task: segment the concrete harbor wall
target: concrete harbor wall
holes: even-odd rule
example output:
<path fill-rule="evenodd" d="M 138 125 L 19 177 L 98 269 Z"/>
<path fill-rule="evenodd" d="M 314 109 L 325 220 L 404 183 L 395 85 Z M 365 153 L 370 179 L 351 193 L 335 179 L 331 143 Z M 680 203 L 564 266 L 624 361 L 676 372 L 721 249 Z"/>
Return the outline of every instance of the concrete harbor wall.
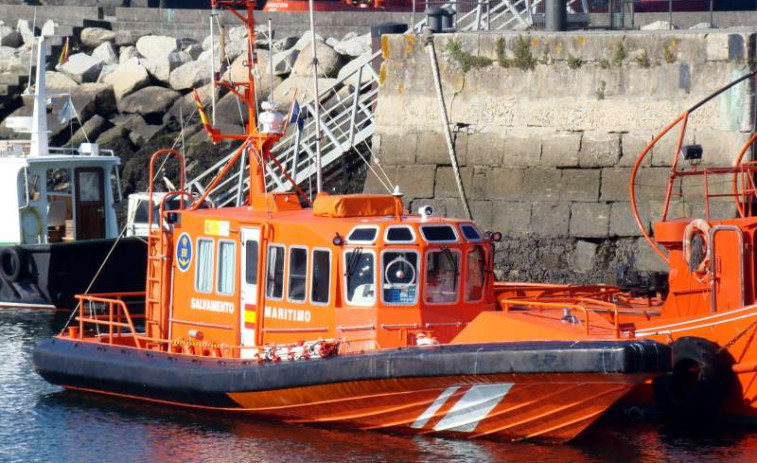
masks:
<path fill-rule="evenodd" d="M 666 270 L 643 241 L 630 212 L 628 184 L 632 165 L 652 136 L 691 105 L 754 67 L 755 32 L 743 30 L 728 30 L 642 33 L 609 32 L 437 35 L 434 41 L 464 186 L 475 218 L 483 228 L 502 231 L 507 237 L 498 247 L 498 277 L 510 279 L 594 282 L 643 283 L 647 273 Z M 380 94 L 376 115 L 375 154 L 391 179 L 402 187 L 411 208 L 432 203 L 442 215 L 464 215 L 445 144 L 429 59 L 421 38 L 409 35 L 384 36 Z M 696 112 L 690 122 L 686 142 L 702 144 L 707 164 L 730 164 L 754 126 L 754 89 L 748 83 L 728 91 L 722 98 Z M 671 156 L 678 132 L 663 137 L 638 178 L 642 215 L 647 227 L 660 215 Z M 703 199 L 689 196 L 675 201 L 673 211 L 702 217 Z M 730 202 L 714 201 L 713 216 L 727 216 L 734 213 Z M 381 186 L 371 174 L 364 191 L 381 191 Z M 727 188 L 722 178 L 711 183 L 712 190 Z"/>

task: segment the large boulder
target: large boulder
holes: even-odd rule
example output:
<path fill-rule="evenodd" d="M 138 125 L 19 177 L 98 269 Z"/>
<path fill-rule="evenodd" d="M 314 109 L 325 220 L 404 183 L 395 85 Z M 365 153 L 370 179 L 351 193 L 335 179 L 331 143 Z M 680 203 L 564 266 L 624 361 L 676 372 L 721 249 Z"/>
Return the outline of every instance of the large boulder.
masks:
<path fill-rule="evenodd" d="M 30 54 L 28 50 L 18 49 L 4 46 L 0 46 L 0 72 L 28 73 L 28 69 Z"/>
<path fill-rule="evenodd" d="M 64 73 L 53 71 L 46 71 L 45 75 L 46 87 L 47 91 L 52 93 L 57 92 L 69 92 L 76 88 L 79 84 Z"/>
<path fill-rule="evenodd" d="M 191 61 L 178 67 L 170 73 L 169 83 L 171 88 L 175 90 L 187 90 L 199 87 L 211 81 L 208 66 L 201 62 L 195 61 Z"/>
<path fill-rule="evenodd" d="M 128 159 L 132 158 L 135 152 L 135 147 L 131 142 L 128 135 L 128 130 L 120 126 L 116 126 L 102 132 L 97 139 L 96 142 L 100 145 L 101 149 L 106 149 L 113 150 L 115 154 L 122 159 L 122 167 Z M 142 166 L 144 172 L 145 165 Z"/>
<path fill-rule="evenodd" d="M 258 64 L 253 70 L 256 86 L 256 98 L 260 101 L 269 99 L 271 82 L 269 69 L 268 54 L 267 50 L 258 50 Z M 246 56 L 240 56 L 234 61 L 229 69 L 223 75 L 224 79 L 230 81 L 247 81 L 247 67 L 245 66 Z M 283 81 L 282 77 L 276 72 L 276 67 L 274 67 L 274 75 L 273 84 L 274 88 Z"/>
<path fill-rule="evenodd" d="M 163 117 L 163 122 L 167 124 L 171 124 L 176 130 L 180 130 L 182 121 L 184 125 L 199 121 L 199 117 L 195 114 L 194 119 L 189 118 L 195 113 L 196 105 L 194 94 L 190 92 L 185 95 L 181 98 L 177 99 L 169 110 Z M 197 93 L 202 105 L 206 107 L 211 103 L 213 86 L 212 84 L 207 84 L 197 89 Z M 208 107 L 207 112 L 211 111 Z"/>
<path fill-rule="evenodd" d="M 171 72 L 175 69 L 186 63 L 191 61 L 191 57 L 186 53 L 182 51 L 173 52 L 165 56 L 159 56 L 147 57 L 143 62 L 149 74 L 155 79 L 161 82 L 165 83 L 169 82 Z"/>
<path fill-rule="evenodd" d="M 338 73 L 344 63 L 343 58 L 333 49 L 324 42 L 316 39 L 315 48 L 318 60 L 318 77 L 335 77 Z M 312 43 L 308 43 L 300 52 L 293 66 L 292 74 L 302 76 L 313 76 L 312 66 L 313 55 Z"/>
<path fill-rule="evenodd" d="M 139 54 L 135 46 L 125 46 L 120 48 L 119 57 L 119 64 L 123 64 L 133 58 L 138 58 Z"/>
<path fill-rule="evenodd" d="M 120 102 L 126 96 L 146 86 L 151 82 L 147 71 L 138 58 L 133 58 L 118 66 L 114 72 L 105 77 L 104 82 L 112 85 L 114 89 L 116 99 Z"/>
<path fill-rule="evenodd" d="M 197 60 L 203 50 L 201 45 L 199 44 L 194 43 L 185 47 L 183 51 L 188 54 L 191 58 L 193 60 Z"/>
<path fill-rule="evenodd" d="M 35 29 L 33 25 L 32 21 L 27 20 L 23 19 L 19 19 L 16 26 L 16 30 L 22 37 L 24 44 L 31 44 L 34 40 L 36 33 Z"/>
<path fill-rule="evenodd" d="M 115 41 L 117 34 L 113 31 L 97 27 L 89 27 L 82 29 L 80 35 L 80 40 L 83 45 L 88 48 L 93 49 L 106 42 L 111 42 Z"/>
<path fill-rule="evenodd" d="M 312 77 L 302 76 L 292 76 L 285 80 L 280 84 L 274 88 L 274 100 L 282 107 L 288 107 L 296 93 L 297 100 L 301 102 L 306 102 L 312 100 L 314 94 L 313 81 Z M 338 79 L 326 78 L 319 78 L 318 83 L 321 96 L 321 103 L 334 94 L 328 90 L 336 90 L 335 86 Z"/>
<path fill-rule="evenodd" d="M 137 40 L 136 47 L 141 55 L 146 58 L 166 58 L 173 53 L 179 51 L 179 42 L 176 38 L 167 36 L 143 36 Z"/>
<path fill-rule="evenodd" d="M 138 34 L 136 32 L 127 30 L 120 30 L 116 32 L 115 45 L 119 47 L 127 46 L 131 46 L 135 45 L 138 38 Z"/>
<path fill-rule="evenodd" d="M 82 143 L 96 140 L 104 131 L 109 129 L 111 126 L 110 122 L 102 116 L 96 114 L 84 123 L 74 134 L 69 141 L 69 144 L 74 147 L 78 147 Z"/>
<path fill-rule="evenodd" d="M 284 51 L 273 54 L 273 61 L 274 75 L 280 76 L 289 75 L 292 71 L 295 63 L 300 53 L 298 50 L 294 49 Z"/>
<path fill-rule="evenodd" d="M 216 102 L 216 125 L 244 125 L 249 121 L 247 109 L 244 104 L 240 103 L 236 96 L 230 92 Z M 208 107 L 208 116 L 211 116 L 211 111 Z"/>
<path fill-rule="evenodd" d="M 68 61 L 60 67 L 60 71 L 68 75 L 74 80 L 79 83 L 90 82 L 95 82 L 97 79 L 104 63 L 100 60 L 83 53 L 78 53 L 69 57 Z"/>
<path fill-rule="evenodd" d="M 337 42 L 334 46 L 334 50 L 339 54 L 351 57 L 356 57 L 369 52 L 372 50 L 370 33 L 363 35 L 347 38 L 347 37 L 341 41 Z"/>
<path fill-rule="evenodd" d="M 300 37 L 295 43 L 293 47 L 298 50 L 301 51 L 307 46 L 311 43 L 312 39 L 311 37 L 311 33 L 307 32 Z M 315 35 L 317 41 L 323 41 L 323 38 L 318 34 Z"/>
<path fill-rule="evenodd" d="M 125 97 L 119 102 L 118 107 L 119 111 L 126 113 L 136 113 L 141 115 L 149 122 L 153 119 L 161 121 L 163 115 L 171 106 L 175 100 L 179 98 L 181 94 L 173 90 L 157 86 L 150 86 L 139 90 Z"/>
<path fill-rule="evenodd" d="M 113 88 L 110 84 L 94 83 L 84 83 L 71 92 L 72 101 L 82 121 L 86 121 L 95 114 L 106 116 L 116 111 L 116 102 Z"/>
<path fill-rule="evenodd" d="M 371 73 L 375 71 L 371 69 L 363 69 L 363 73 L 359 73 L 359 68 L 370 62 L 372 55 L 371 51 L 348 62 L 339 72 L 337 78 L 339 80 L 344 80 L 345 84 L 353 86 L 357 85 L 358 77 L 360 77 L 360 84 L 364 85 L 368 83 L 372 80 Z"/>
<path fill-rule="evenodd" d="M 274 52 L 280 52 L 284 51 L 289 50 L 295 46 L 298 41 L 299 37 L 293 36 L 285 37 L 274 41 Z"/>
<path fill-rule="evenodd" d="M 47 20 L 43 25 L 40 32 L 42 36 L 53 36 L 58 34 L 59 30 L 59 25 L 53 20 Z"/>
<path fill-rule="evenodd" d="M 0 46 L 5 46 L 9 47 L 16 48 L 20 47 L 24 43 L 22 35 L 18 32 L 10 27 L 3 25 L 0 28 Z"/>
<path fill-rule="evenodd" d="M 105 42 L 100 45 L 94 49 L 91 56 L 94 58 L 101 60 L 104 64 L 109 65 L 118 64 L 119 58 L 113 45 L 111 42 Z"/>

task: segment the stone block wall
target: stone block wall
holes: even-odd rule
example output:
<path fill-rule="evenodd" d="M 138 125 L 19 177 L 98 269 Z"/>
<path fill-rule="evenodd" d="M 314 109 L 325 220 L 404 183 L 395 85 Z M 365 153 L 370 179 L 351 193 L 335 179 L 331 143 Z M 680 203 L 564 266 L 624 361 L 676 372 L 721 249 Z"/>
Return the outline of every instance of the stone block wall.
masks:
<path fill-rule="evenodd" d="M 755 32 L 748 30 L 697 32 L 520 34 L 437 35 L 434 39 L 463 184 L 475 219 L 483 229 L 502 231 L 508 238 L 498 246 L 498 277 L 508 279 L 645 284 L 649 273 L 667 270 L 645 243 L 630 210 L 629 181 L 633 164 L 655 134 L 701 98 L 749 71 L 754 62 Z M 409 208 L 432 203 L 441 215 L 464 216 L 444 139 L 428 54 L 419 36 L 386 36 L 373 149 L 380 165 L 402 190 Z M 691 115 L 685 142 L 703 145 L 706 164 L 730 165 L 754 126 L 754 89 L 749 83 L 733 88 L 716 101 Z M 648 230 L 661 214 L 669 168 L 679 133 L 676 129 L 661 139 L 648 156 L 638 174 L 636 191 L 643 223 Z M 704 216 L 703 186 L 687 181 L 686 194 L 672 203 L 671 214 Z M 711 200 L 711 217 L 726 217 L 734 213 L 730 202 Z M 731 185 L 722 178 L 710 180 L 710 191 L 724 191 Z M 370 173 L 364 191 L 383 191 L 381 183 Z M 479 66 L 463 71 L 465 57 L 479 57 Z M 451 51 L 458 47 L 466 56 Z"/>

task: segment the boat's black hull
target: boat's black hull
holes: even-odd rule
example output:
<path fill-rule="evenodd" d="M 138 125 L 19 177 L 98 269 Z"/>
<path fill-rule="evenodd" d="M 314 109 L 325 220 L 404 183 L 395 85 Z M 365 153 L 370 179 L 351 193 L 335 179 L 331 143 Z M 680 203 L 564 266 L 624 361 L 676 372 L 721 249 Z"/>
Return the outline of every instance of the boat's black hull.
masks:
<path fill-rule="evenodd" d="M 91 240 L 67 243 L 58 243 L 43 245 L 25 245 L 15 246 L 21 256 L 23 271 L 17 281 L 12 281 L 0 272 L 0 306 L 11 307 L 36 307 L 64 309 L 73 309 L 76 305 L 75 295 L 83 293 L 89 288 L 90 293 L 143 291 L 145 283 L 146 261 L 146 244 L 138 238 L 122 238 L 114 248 L 114 239 Z M 102 269 L 90 289 L 90 284 L 102 265 Z"/>
<path fill-rule="evenodd" d="M 336 356 L 332 358 L 258 364 L 254 361 L 193 357 L 56 338 L 39 342 L 34 353 L 34 369 L 49 382 L 66 387 L 87 389 L 198 406 L 223 407 L 239 407 L 227 394 L 279 390 L 348 382 L 427 377 L 462 377 L 498 375 L 558 374 L 641 375 L 666 373 L 671 368 L 671 352 L 669 346 L 652 341 L 522 342 L 396 349 L 369 354 Z"/>

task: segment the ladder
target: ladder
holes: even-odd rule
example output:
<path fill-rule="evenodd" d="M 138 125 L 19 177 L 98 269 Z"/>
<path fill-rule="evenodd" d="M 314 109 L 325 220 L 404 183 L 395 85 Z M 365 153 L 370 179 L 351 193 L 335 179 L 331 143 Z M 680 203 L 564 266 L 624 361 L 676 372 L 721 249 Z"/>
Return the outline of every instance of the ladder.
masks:
<path fill-rule="evenodd" d="M 162 311 L 168 306 L 169 301 L 167 300 L 169 292 L 165 290 L 164 283 L 170 284 L 170 271 L 172 263 L 171 253 L 169 252 L 171 238 L 162 228 L 150 231 L 147 237 L 148 257 L 145 298 L 145 333 L 148 338 L 157 339 L 167 339 L 167 334 L 161 328 Z"/>
<path fill-rule="evenodd" d="M 321 163 L 324 174 L 336 165 L 338 160 L 348 153 L 355 152 L 367 158 L 372 154 L 370 142 L 375 126 L 374 110 L 378 100 L 378 74 L 374 66 L 380 62 L 382 52 L 378 51 L 357 58 L 348 64 L 352 69 L 327 88 L 321 90 L 318 99 L 312 98 L 308 101 L 300 104 L 304 119 L 304 127 L 300 132 L 295 124 L 291 124 L 289 132 L 272 148 L 271 153 L 303 190 L 308 192 L 310 183 L 314 185 L 316 148 L 315 105 L 321 104 Z M 243 169 L 237 169 L 235 173 L 226 176 L 215 188 L 209 197 L 216 207 L 225 207 L 242 204 L 249 188 L 249 165 L 242 165 Z M 215 175 L 231 159 L 232 152 L 187 183 L 187 191 L 197 195 L 203 194 Z M 291 182 L 270 162 L 265 168 L 266 187 L 268 191 L 289 191 L 292 187 Z"/>

